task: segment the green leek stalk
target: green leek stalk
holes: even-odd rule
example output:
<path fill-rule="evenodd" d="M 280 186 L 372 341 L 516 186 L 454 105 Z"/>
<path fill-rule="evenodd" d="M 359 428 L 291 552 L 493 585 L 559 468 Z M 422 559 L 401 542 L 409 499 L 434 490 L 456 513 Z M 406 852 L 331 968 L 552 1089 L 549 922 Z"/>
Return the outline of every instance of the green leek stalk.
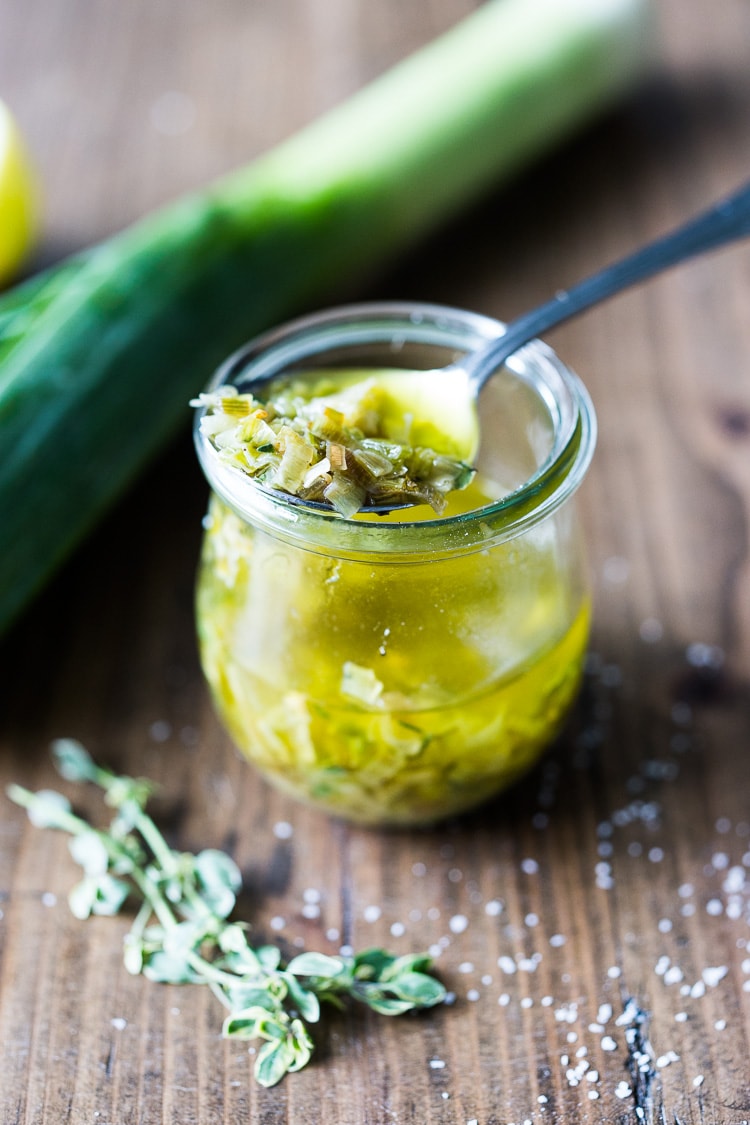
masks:
<path fill-rule="evenodd" d="M 119 234 L 16 287 L 0 298 L 0 628 L 4 630 L 98 518 L 189 414 L 188 403 L 223 357 L 250 337 L 380 268 L 451 215 L 602 109 L 640 77 L 653 57 L 649 0 L 487 0 L 475 13 L 325 116 L 244 169 L 147 217 Z"/>

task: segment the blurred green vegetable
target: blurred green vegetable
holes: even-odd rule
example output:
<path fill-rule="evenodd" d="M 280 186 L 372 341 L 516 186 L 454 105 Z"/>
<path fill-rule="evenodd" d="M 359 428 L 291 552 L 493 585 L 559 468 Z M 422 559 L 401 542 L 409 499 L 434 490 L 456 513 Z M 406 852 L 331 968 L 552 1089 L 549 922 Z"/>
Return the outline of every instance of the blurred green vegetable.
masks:
<path fill-rule="evenodd" d="M 241 342 L 385 264 L 448 216 L 607 105 L 638 78 L 652 58 L 649 0 L 490 0 L 459 25 L 309 127 L 245 169 L 148 217 L 124 232 L 9 291 L 0 300 L 0 626 L 4 630 L 69 552 L 188 414 L 187 400 L 203 386 L 215 365 Z"/>

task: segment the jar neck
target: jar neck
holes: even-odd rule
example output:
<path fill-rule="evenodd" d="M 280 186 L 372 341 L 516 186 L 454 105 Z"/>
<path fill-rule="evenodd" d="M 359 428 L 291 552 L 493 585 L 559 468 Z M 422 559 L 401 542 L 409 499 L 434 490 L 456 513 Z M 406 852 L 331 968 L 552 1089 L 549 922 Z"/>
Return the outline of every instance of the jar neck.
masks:
<path fill-rule="evenodd" d="M 357 517 L 346 519 L 331 510 L 313 508 L 297 498 L 269 489 L 222 462 L 200 430 L 200 412 L 196 417 L 195 440 L 202 467 L 214 492 L 246 522 L 286 541 L 310 549 L 343 557 L 416 559 L 469 552 L 517 537 L 552 515 L 570 498 L 584 477 L 594 451 L 596 424 L 592 403 L 582 383 L 545 344 L 534 340 L 508 361 L 502 375 L 532 395 L 548 430 L 546 445 L 529 475 L 497 500 L 450 517 L 393 522 L 387 515 L 368 520 Z M 503 323 L 474 314 L 434 305 L 396 303 L 348 306 L 297 321 L 255 341 L 231 357 L 217 372 L 208 389 L 231 383 L 242 389 L 243 379 L 260 374 L 271 377 L 318 356 L 358 354 L 363 349 L 387 351 L 394 365 L 410 366 L 413 348 L 452 363 L 503 331 Z"/>

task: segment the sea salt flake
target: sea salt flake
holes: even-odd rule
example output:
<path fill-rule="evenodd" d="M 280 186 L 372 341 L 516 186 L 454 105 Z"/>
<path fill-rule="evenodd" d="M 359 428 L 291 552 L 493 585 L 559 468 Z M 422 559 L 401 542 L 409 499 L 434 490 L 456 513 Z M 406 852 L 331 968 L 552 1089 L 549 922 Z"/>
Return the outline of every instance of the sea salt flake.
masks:
<path fill-rule="evenodd" d="M 694 1088 L 698 1088 L 702 1086 L 705 1080 L 703 1074 L 699 1074 L 694 1077 L 692 1084 Z"/>
<path fill-rule="evenodd" d="M 716 987 L 724 978 L 728 972 L 728 967 L 724 965 L 720 966 L 708 967 L 702 971 L 702 979 L 708 987 Z"/>

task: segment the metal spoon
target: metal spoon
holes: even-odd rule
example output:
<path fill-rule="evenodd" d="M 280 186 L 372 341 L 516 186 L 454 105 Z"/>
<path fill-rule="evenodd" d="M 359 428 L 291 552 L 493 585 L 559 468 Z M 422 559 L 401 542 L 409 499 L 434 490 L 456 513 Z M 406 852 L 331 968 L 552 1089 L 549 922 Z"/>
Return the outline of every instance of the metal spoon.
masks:
<path fill-rule="evenodd" d="M 737 191 L 681 226 L 566 290 L 560 290 L 551 299 L 509 323 L 503 334 L 464 357 L 460 363 L 419 375 L 454 379 L 455 385 L 455 418 L 466 417 L 466 410 L 477 411 L 480 392 L 487 381 L 520 348 L 546 331 L 616 294 L 672 266 L 750 234 L 750 181 Z M 266 380 L 260 375 L 256 381 L 251 380 L 242 387 L 262 397 L 257 387 Z M 393 504 L 387 507 L 367 506 L 367 511 L 394 511 Z M 329 508 L 328 504 L 298 500 L 307 506 Z M 445 382 L 443 382 L 441 411 L 445 412 Z M 413 377 L 405 371 L 404 380 Z"/>

